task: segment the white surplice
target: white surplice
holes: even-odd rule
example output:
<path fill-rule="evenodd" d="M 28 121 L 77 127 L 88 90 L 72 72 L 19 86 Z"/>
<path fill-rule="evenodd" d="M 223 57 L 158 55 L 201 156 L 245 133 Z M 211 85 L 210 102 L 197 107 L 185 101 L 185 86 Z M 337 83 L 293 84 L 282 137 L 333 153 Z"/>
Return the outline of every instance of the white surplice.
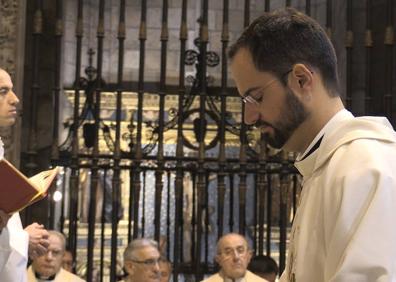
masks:
<path fill-rule="evenodd" d="M 264 282 L 268 281 L 260 277 L 249 271 L 246 271 L 245 276 L 241 278 L 237 279 L 234 279 L 235 282 Z M 204 280 L 200 281 L 203 282 L 232 282 L 232 279 L 228 278 L 224 278 L 220 273 L 217 273 L 213 275 Z"/>
<path fill-rule="evenodd" d="M 0 282 L 23 282 L 27 281 L 26 272 L 28 257 L 28 248 L 29 236 L 27 232 L 23 230 L 22 224 L 20 218 L 19 213 L 14 213 L 8 222 L 6 227 L 2 231 L 0 235 Z M 0 159 L 3 158 L 4 154 L 3 144 L 0 138 Z"/>
<path fill-rule="evenodd" d="M 311 146 L 323 135 L 320 147 L 308 157 L 296 161 L 295 165 L 303 176 L 303 188 L 298 209 L 293 224 L 286 268 L 280 281 L 315 282 L 387 282 L 396 281 L 396 134 L 386 118 L 378 117 L 353 117 L 349 111 L 342 110 L 332 118 L 315 138 Z"/>

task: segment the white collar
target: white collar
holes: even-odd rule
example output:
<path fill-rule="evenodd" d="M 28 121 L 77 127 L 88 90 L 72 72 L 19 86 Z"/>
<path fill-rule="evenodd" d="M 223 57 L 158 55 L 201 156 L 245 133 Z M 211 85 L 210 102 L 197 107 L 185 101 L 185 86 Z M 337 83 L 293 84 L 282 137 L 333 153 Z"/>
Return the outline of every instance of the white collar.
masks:
<path fill-rule="evenodd" d="M 326 135 L 326 132 L 331 132 L 336 125 L 347 117 L 354 117 L 351 113 L 345 109 L 342 109 L 333 116 L 317 134 L 303 154 L 299 154 L 296 159 L 295 164 L 296 167 L 303 176 L 309 175 L 312 171 L 315 165 L 318 154 L 319 148 L 311 154 L 304 158 L 304 157 L 319 140 L 321 137 Z"/>

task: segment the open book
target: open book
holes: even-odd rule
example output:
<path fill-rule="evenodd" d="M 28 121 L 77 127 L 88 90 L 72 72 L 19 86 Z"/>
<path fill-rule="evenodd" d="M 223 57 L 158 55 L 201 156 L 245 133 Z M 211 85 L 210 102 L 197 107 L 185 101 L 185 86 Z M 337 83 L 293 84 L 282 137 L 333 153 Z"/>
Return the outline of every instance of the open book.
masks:
<path fill-rule="evenodd" d="M 5 159 L 0 159 L 0 209 L 10 214 L 21 210 L 39 200 L 43 199 L 47 195 L 47 191 L 58 172 L 58 167 L 45 171 L 39 173 L 30 178 L 28 178 L 24 175 L 21 172 Z"/>

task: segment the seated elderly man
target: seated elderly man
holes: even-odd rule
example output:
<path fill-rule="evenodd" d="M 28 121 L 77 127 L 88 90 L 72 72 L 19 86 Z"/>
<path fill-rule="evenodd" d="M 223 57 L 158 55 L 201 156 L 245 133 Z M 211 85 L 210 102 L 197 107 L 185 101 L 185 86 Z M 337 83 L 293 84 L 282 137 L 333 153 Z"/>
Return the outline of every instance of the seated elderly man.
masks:
<path fill-rule="evenodd" d="M 216 262 L 220 265 L 220 272 L 211 276 L 203 282 L 248 282 L 264 282 L 267 281 L 247 270 L 247 267 L 250 261 L 252 254 L 247 241 L 244 237 L 239 234 L 233 233 L 229 233 L 220 238 L 217 244 L 217 254 L 215 258 Z"/>
<path fill-rule="evenodd" d="M 157 242 L 151 240 L 142 238 L 131 241 L 124 251 L 124 267 L 128 275 L 124 280 L 126 282 L 160 282 L 161 277 L 160 272 L 160 268 L 159 264 L 160 260 L 160 254 Z"/>
<path fill-rule="evenodd" d="M 66 241 L 64 235 L 57 231 L 49 230 L 49 245 L 47 253 L 34 259 L 31 266 L 28 269 L 28 282 L 40 282 L 44 281 L 63 282 L 85 282 L 81 278 L 65 270 L 61 267 L 65 250 Z"/>

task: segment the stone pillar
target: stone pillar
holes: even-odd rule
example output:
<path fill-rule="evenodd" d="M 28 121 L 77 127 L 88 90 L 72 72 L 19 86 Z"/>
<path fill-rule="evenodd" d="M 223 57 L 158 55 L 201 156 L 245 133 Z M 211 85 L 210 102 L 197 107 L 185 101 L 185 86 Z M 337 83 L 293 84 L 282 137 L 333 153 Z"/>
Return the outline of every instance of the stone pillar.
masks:
<path fill-rule="evenodd" d="M 24 61 L 25 31 L 25 20 L 26 0 L 3 0 L 0 7 L 0 67 L 6 70 L 11 75 L 14 86 L 14 90 L 21 102 L 18 109 L 22 108 L 23 71 Z M 0 135 L 5 145 L 5 157 L 11 161 L 16 165 L 19 165 L 20 155 L 20 146 L 21 121 L 20 118 L 12 128 L 0 128 Z"/>

